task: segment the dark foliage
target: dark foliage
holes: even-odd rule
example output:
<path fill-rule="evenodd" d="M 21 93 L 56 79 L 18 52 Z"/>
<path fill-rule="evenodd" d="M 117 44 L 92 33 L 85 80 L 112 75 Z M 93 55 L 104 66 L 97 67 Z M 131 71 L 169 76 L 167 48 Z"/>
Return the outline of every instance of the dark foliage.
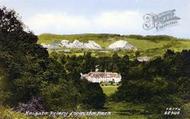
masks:
<path fill-rule="evenodd" d="M 87 83 L 81 83 L 80 87 L 76 86 L 80 82 L 79 71 L 72 68 L 80 65 L 75 63 L 76 58 L 74 56 L 72 61 L 68 62 L 66 70 L 63 63 L 56 60 L 56 57 L 50 58 L 47 50 L 40 45 L 37 44 L 38 37 L 31 32 L 25 30 L 24 24 L 19 20 L 18 16 L 15 11 L 6 9 L 8 8 L 0 8 L 0 100 L 0 105 L 8 105 L 12 107 L 18 107 L 17 109 L 20 111 L 24 111 L 29 110 L 36 111 L 37 108 L 42 109 L 37 103 L 33 97 L 42 97 L 42 101 L 44 104 L 47 110 L 56 111 L 65 109 L 70 110 L 77 109 L 78 105 L 96 105 L 93 103 L 91 104 L 89 101 L 89 104 L 83 103 L 84 96 L 86 96 L 85 92 L 81 92 L 80 88 L 83 87 L 87 90 Z M 96 90 L 96 96 L 103 95 L 102 90 Z M 103 104 L 98 106 L 103 106 L 104 101 L 99 103 Z M 90 107 L 93 108 L 97 108 L 94 106 Z M 89 98 L 92 95 L 88 95 Z M 61 60 L 64 61 L 64 59 Z"/>
<path fill-rule="evenodd" d="M 39 97 L 33 97 L 31 100 L 26 103 L 19 103 L 18 107 L 15 109 L 15 110 L 19 112 L 26 113 L 27 111 L 30 112 L 41 112 L 45 111 L 45 107 L 44 109 L 45 106 L 44 106 L 41 98 Z"/>
<path fill-rule="evenodd" d="M 130 70 L 126 79 L 122 81 L 122 85 L 118 88 L 118 92 L 115 94 L 114 98 L 118 101 L 129 101 L 131 102 L 147 104 L 147 109 L 153 113 L 157 113 L 161 114 L 161 111 L 165 110 L 165 108 L 170 107 L 182 107 L 185 103 L 190 101 L 189 94 L 190 96 L 190 74 L 190 51 L 185 50 L 181 52 L 174 53 L 173 51 L 169 50 L 168 50 L 165 54 L 163 58 L 158 58 L 146 63 L 142 63 L 134 65 L 130 65 Z"/>

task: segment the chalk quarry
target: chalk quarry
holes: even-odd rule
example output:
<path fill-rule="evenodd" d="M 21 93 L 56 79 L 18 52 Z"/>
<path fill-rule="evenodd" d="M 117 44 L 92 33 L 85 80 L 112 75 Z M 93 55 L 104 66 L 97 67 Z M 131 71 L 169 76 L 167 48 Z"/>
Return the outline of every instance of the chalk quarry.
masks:
<path fill-rule="evenodd" d="M 109 47 L 103 48 L 99 45 L 99 44 L 94 41 L 90 40 L 86 42 L 81 42 L 78 40 L 71 41 L 67 40 L 61 40 L 60 42 L 56 43 L 46 44 L 42 44 L 43 47 L 50 49 L 68 48 L 71 49 L 75 48 L 76 49 L 86 49 L 101 50 L 105 49 L 110 50 L 137 50 L 137 48 L 131 44 L 124 40 L 120 40 L 116 41 L 108 46 Z"/>

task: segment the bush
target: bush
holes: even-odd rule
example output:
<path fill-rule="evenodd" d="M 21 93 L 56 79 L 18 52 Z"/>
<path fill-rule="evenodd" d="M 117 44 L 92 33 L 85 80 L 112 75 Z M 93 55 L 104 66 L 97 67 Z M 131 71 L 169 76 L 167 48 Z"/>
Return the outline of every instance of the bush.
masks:
<path fill-rule="evenodd" d="M 98 109 L 102 108 L 104 105 L 106 97 L 104 93 L 103 92 L 102 88 L 101 88 L 99 83 L 86 83 L 85 85 L 86 87 L 81 90 L 83 90 L 82 93 L 83 91 L 82 96 L 82 102 L 86 107 L 88 109 L 94 109 L 92 108 Z"/>

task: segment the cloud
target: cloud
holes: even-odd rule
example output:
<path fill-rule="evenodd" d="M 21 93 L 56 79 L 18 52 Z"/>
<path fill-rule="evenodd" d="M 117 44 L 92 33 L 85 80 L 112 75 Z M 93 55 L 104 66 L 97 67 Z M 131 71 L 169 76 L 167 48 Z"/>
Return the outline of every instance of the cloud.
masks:
<path fill-rule="evenodd" d="M 139 29 L 139 24 L 141 27 L 142 20 L 142 16 L 139 12 L 135 11 L 125 11 L 121 12 L 117 11 L 118 12 L 113 11 L 115 12 L 107 12 L 103 13 L 95 19 L 94 20 L 96 21 L 94 21 L 97 25 L 101 26 L 106 29 L 110 29 L 111 28 L 119 30 L 135 30 Z"/>
<path fill-rule="evenodd" d="M 68 14 L 66 13 L 52 13 L 38 14 L 32 17 L 25 20 L 26 25 L 33 31 L 38 34 L 47 32 L 54 33 L 63 33 L 61 34 L 68 33 L 80 33 L 95 32 L 93 33 L 100 32 L 112 32 L 119 33 L 117 32 L 137 31 L 137 30 L 142 28 L 142 15 L 140 12 L 136 11 L 110 11 L 106 12 L 103 12 L 99 14 L 92 16 L 84 16 L 80 15 L 80 16 Z"/>
<path fill-rule="evenodd" d="M 67 31 L 74 30 L 79 28 L 84 29 L 82 28 L 88 27 L 88 22 L 85 17 L 84 19 L 82 16 L 72 16 L 65 14 L 38 14 L 26 21 L 26 25 L 28 25 L 30 29 L 34 31 L 35 32 L 39 33 L 46 32 L 61 32 L 62 29 L 63 31 L 63 32 L 67 30 Z"/>

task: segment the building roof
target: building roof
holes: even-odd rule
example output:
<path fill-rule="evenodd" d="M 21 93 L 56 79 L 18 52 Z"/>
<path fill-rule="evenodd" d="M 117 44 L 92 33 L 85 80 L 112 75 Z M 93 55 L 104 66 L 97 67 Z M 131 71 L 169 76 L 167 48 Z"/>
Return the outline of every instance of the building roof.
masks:
<path fill-rule="evenodd" d="M 85 77 L 98 78 L 119 78 L 122 76 L 120 74 L 111 72 L 90 72 L 87 74 L 82 75 Z"/>

